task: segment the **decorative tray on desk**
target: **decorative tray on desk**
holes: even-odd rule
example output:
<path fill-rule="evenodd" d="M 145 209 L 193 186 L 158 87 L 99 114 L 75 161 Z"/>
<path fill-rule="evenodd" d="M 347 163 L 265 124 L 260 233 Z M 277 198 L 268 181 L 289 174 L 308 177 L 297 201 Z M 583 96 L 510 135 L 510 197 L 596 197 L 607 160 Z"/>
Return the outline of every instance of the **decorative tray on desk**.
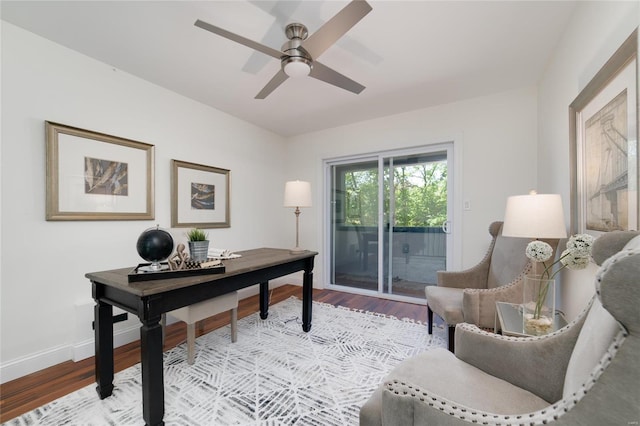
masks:
<path fill-rule="evenodd" d="M 207 261 L 201 262 L 186 261 L 184 269 L 170 270 L 167 262 L 160 263 L 164 269 L 157 271 L 145 271 L 142 267 L 148 267 L 152 263 L 142 263 L 135 267 L 128 275 L 128 282 L 135 282 L 157 280 L 211 274 L 220 274 L 225 273 L 225 265 L 217 259 L 207 259 Z"/>

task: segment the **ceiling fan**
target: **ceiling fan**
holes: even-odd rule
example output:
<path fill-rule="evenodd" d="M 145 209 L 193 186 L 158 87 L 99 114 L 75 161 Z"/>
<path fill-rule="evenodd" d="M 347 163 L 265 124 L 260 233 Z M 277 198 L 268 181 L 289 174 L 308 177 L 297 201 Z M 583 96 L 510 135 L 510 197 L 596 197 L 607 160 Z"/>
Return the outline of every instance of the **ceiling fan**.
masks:
<path fill-rule="evenodd" d="M 254 98 L 259 99 L 264 99 L 279 86 L 290 77 L 309 76 L 357 94 L 364 90 L 364 86 L 328 67 L 314 59 L 321 55 L 367 14 L 373 9 L 365 0 L 353 0 L 309 37 L 307 27 L 299 23 L 292 23 L 286 26 L 285 35 L 290 40 L 283 44 L 281 50 L 277 50 L 197 19 L 193 25 L 254 49 L 281 61 L 281 68 L 260 92 Z"/>

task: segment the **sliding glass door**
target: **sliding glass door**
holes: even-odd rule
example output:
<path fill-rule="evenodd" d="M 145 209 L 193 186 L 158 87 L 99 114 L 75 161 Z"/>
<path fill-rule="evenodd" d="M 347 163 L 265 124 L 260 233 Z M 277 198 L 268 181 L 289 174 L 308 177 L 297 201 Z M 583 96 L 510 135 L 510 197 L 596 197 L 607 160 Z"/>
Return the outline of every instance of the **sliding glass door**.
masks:
<path fill-rule="evenodd" d="M 377 265 L 378 245 L 378 227 L 379 193 L 378 158 L 365 158 L 344 163 L 331 164 L 328 169 L 331 175 L 331 216 L 330 220 L 331 236 L 330 240 L 331 278 L 330 284 L 365 290 L 378 291 L 378 269 Z"/>
<path fill-rule="evenodd" d="M 327 179 L 330 190 L 328 194 L 331 208 L 329 213 L 330 285 L 338 289 L 386 295 L 395 298 L 424 299 L 424 286 L 436 284 L 437 270 L 446 270 L 449 215 L 450 186 L 449 182 L 451 147 L 447 144 L 417 150 L 382 153 L 377 155 L 326 162 Z"/>

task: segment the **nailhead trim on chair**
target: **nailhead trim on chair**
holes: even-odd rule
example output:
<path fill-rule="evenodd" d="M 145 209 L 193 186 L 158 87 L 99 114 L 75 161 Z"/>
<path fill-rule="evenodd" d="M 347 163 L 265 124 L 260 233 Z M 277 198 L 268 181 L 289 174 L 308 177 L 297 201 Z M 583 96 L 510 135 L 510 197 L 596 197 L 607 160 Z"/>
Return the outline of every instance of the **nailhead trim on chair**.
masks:
<path fill-rule="evenodd" d="M 523 271 L 509 283 L 502 285 L 498 287 L 482 289 L 472 288 L 465 288 L 464 291 L 468 293 L 501 293 L 505 290 L 509 288 L 519 284 L 524 278 L 532 269 L 532 264 L 530 261 L 525 267 Z"/>
<path fill-rule="evenodd" d="M 412 385 L 397 379 L 384 383 L 386 390 L 398 395 L 402 394 L 416 398 L 432 407 L 438 406 L 439 410 L 467 422 L 493 426 L 532 426 L 546 423 L 560 418 L 578 403 L 591 389 L 608 366 L 628 334 L 622 330 L 616 337 L 590 375 L 590 380 L 582 384 L 580 391 L 572 394 L 570 398 L 562 400 L 544 409 L 534 412 L 515 415 L 501 415 L 475 410 L 469 407 L 462 406 L 442 397 L 430 393 Z M 476 332 L 489 334 L 472 325 L 464 324 Z M 523 417 L 528 419 L 524 423 L 520 421 Z M 517 340 L 502 336 L 495 337 L 503 337 L 507 340 Z M 541 339 L 546 337 L 540 335 Z"/>

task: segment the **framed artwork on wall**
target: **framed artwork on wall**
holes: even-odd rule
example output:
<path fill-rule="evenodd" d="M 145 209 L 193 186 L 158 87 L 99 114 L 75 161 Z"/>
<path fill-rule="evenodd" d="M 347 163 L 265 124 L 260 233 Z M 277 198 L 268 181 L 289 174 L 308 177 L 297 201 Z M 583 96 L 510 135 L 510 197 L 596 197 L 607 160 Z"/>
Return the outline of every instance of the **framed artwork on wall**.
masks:
<path fill-rule="evenodd" d="M 46 221 L 101 220 L 154 220 L 154 146 L 144 143 L 52 122 L 45 121 L 46 139 Z"/>
<path fill-rule="evenodd" d="M 588 233 L 596 235 L 615 230 L 639 230 L 638 167 L 638 92 L 637 53 L 638 43 L 636 30 L 613 55 L 570 105 L 571 233 Z"/>
<path fill-rule="evenodd" d="M 172 160 L 171 207 L 172 227 L 223 228 L 230 228 L 230 205 L 229 201 L 230 185 L 229 180 L 230 170 L 176 160 Z"/>

